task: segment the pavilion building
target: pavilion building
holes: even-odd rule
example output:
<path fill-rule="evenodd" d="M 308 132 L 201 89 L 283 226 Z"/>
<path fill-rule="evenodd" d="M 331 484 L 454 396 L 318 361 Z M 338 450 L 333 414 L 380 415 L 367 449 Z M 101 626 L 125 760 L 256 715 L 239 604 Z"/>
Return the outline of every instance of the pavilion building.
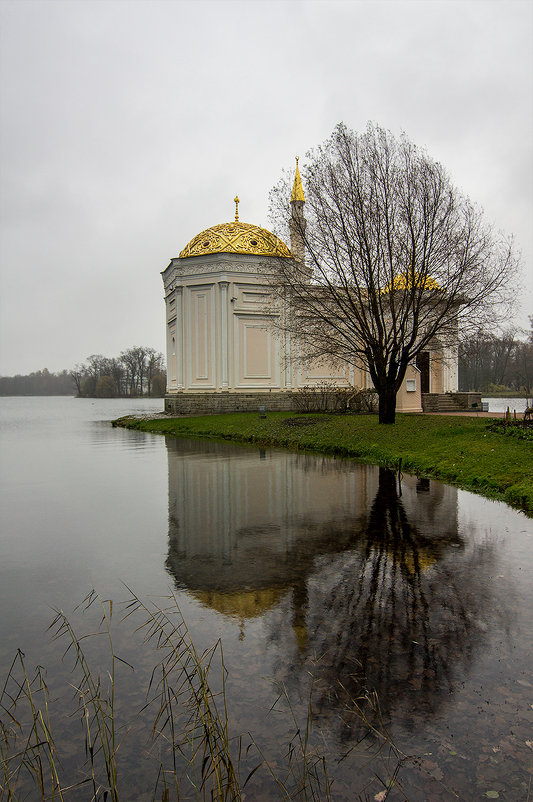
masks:
<path fill-rule="evenodd" d="M 289 410 L 295 407 L 295 396 L 301 388 L 327 383 L 332 386 L 368 389 L 373 385 L 366 370 L 349 365 L 312 364 L 294 356 L 298 348 L 275 323 L 281 311 L 274 301 L 271 283 L 278 259 L 291 259 L 305 264 L 305 249 L 302 234 L 305 230 L 304 193 L 297 163 L 292 193 L 289 222 L 290 248 L 269 230 L 239 220 L 237 196 L 234 221 L 212 226 L 197 234 L 170 263 L 162 273 L 165 292 L 167 343 L 167 388 L 164 410 L 176 414 L 207 413 L 255 410 L 262 406 L 269 410 Z M 397 411 L 422 411 L 422 394 L 441 394 L 457 392 L 457 357 L 453 350 L 435 347 L 410 366 L 397 397 Z"/>

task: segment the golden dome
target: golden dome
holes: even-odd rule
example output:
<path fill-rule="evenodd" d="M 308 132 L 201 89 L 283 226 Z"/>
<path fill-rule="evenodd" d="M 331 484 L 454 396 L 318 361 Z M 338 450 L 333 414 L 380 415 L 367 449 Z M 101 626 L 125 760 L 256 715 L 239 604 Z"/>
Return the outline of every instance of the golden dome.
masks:
<path fill-rule="evenodd" d="M 422 276 L 418 273 L 415 272 L 413 277 L 410 273 L 397 274 L 392 283 L 392 288 L 395 290 L 402 290 L 411 288 L 413 285 L 413 278 L 416 287 L 421 289 L 442 291 L 442 288 L 435 279 L 430 276 Z M 386 291 L 390 291 L 391 285 L 390 282 L 387 286 Z"/>
<path fill-rule="evenodd" d="M 184 258 L 215 253 L 232 253 L 291 258 L 292 254 L 284 243 L 272 233 L 267 230 L 249 223 L 237 221 L 220 224 L 206 229 L 194 237 L 178 256 Z"/>

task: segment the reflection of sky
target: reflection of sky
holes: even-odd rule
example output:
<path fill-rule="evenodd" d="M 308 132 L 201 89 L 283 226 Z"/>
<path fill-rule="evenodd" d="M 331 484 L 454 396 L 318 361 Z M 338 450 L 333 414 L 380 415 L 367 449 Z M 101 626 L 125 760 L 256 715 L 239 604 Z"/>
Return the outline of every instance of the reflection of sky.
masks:
<path fill-rule="evenodd" d="M 0 652 L 12 654 L 12 649 L 19 647 L 31 654 L 49 642 L 46 632 L 56 606 L 71 611 L 93 587 L 108 596 L 123 594 L 122 582 L 126 582 L 140 590 L 166 589 L 168 582 L 162 566 L 166 537 L 166 459 L 163 439 L 135 435 L 102 422 L 143 407 L 146 412 L 156 409 L 153 401 L 93 401 L 61 397 L 49 398 L 0 398 L 0 418 L 2 425 L 2 458 L 0 462 L 1 501 L 0 506 Z M 43 654 L 37 654 L 35 660 L 43 660 Z"/>
<path fill-rule="evenodd" d="M 495 590 L 505 598 L 510 594 L 520 599 L 520 604 L 516 605 L 515 612 L 519 619 L 521 629 L 524 633 L 528 632 L 533 641 L 533 570 L 532 560 L 533 548 L 533 520 L 522 513 L 515 511 L 502 502 L 490 501 L 467 491 L 458 490 L 458 520 L 459 532 L 465 536 L 472 542 L 482 543 L 489 542 L 497 544 L 497 563 L 490 580 Z"/>

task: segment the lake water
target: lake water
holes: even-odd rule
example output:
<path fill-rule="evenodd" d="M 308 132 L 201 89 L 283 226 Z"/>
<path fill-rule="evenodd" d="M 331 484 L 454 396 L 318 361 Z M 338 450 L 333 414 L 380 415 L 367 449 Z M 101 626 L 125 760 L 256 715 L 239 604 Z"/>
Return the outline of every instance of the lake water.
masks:
<path fill-rule="evenodd" d="M 179 440 L 113 428 L 108 421 L 123 414 L 160 412 L 162 402 L 57 398 L 1 398 L 0 407 L 2 441 L 0 567 L 0 689 L 18 648 L 24 652 L 26 666 L 44 665 L 55 712 L 56 741 L 68 776 L 77 780 L 85 753 L 79 716 L 66 714 L 76 708 L 71 654 L 62 657 L 69 642 L 46 631 L 58 608 L 64 611 L 79 634 L 96 630 L 101 616 L 98 606 L 75 609 L 94 588 L 104 600 L 113 599 L 113 644 L 123 662 L 117 667 L 116 692 L 121 799 L 150 800 L 159 765 L 169 759 L 168 749 L 151 741 L 152 712 L 143 709 L 154 663 L 152 646 L 143 646 L 138 617 L 119 622 L 131 590 L 148 604 L 165 605 L 173 593 L 198 651 L 222 642 L 231 735 L 251 733 L 275 773 L 285 778 L 287 745 L 299 724 L 304 731 L 309 697 L 314 708 L 309 746 L 327 759 L 332 800 L 376 799 L 394 774 L 389 800 L 478 800 L 493 798 L 518 802 L 528 798 L 533 768 L 533 521 L 505 506 L 433 481 L 404 476 L 347 461 L 201 441 Z M 245 788 L 247 801 L 284 799 L 267 771 L 259 769 Z M 89 638 L 83 643 L 97 671 L 106 669 L 106 639 Z M 253 749 L 241 756 L 244 775 L 259 762 Z M 218 660 L 213 659 L 213 684 L 218 687 L 222 677 Z M 88 800 L 92 794 L 85 789 L 66 798 Z M 185 785 L 180 799 L 197 799 Z M 381 737 L 385 729 L 396 749 Z"/>

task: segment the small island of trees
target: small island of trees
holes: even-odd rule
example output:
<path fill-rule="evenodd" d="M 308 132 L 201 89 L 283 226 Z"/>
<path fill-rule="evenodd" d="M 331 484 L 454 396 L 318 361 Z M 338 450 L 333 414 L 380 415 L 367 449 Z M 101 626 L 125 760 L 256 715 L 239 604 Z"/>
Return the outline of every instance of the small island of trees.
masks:
<path fill-rule="evenodd" d="M 0 378 L 0 396 L 10 396 L 33 395 L 39 396 L 56 395 L 75 395 L 79 397 L 109 398 L 114 397 L 163 397 L 166 389 L 166 374 L 163 355 L 153 348 L 145 346 L 134 346 L 124 351 L 117 357 L 107 357 L 100 354 L 92 354 L 84 363 L 76 364 L 73 369 L 52 373 L 46 368 L 26 375 L 4 376 Z"/>

